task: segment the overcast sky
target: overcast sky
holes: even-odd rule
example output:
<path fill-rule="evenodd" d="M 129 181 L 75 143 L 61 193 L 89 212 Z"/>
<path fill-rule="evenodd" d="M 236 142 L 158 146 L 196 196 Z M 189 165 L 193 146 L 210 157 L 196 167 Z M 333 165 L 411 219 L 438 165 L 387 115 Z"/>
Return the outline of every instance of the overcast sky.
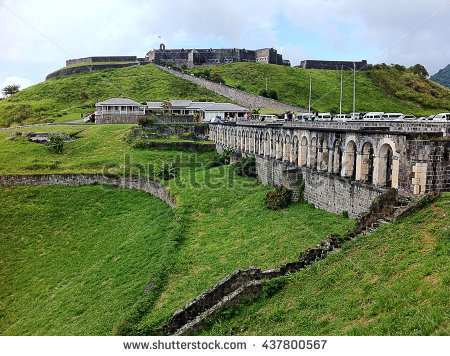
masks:
<path fill-rule="evenodd" d="M 349 60 L 367 59 L 369 63 L 398 63 L 408 66 L 418 63 L 425 65 L 431 75 L 450 63 L 450 0 L 281 0 L 275 1 L 217 0 L 79 0 L 75 1 L 33 0 L 0 0 L 0 87 L 13 83 L 19 83 L 22 87 L 43 81 L 47 74 L 65 65 L 65 59 L 97 55 L 135 55 L 142 58 L 151 49 L 158 48 L 161 41 L 165 43 L 167 48 L 228 48 L 232 47 L 252 49 L 273 47 L 283 54 L 283 58 L 290 60 L 292 65 L 298 65 L 302 59 Z"/>

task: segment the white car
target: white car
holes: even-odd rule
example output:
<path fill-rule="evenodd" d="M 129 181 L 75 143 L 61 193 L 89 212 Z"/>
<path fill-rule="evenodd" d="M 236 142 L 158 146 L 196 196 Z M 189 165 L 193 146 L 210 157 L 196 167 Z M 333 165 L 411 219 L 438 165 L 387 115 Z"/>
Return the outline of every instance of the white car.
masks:
<path fill-rule="evenodd" d="M 346 121 L 351 120 L 352 116 L 349 114 L 338 114 L 334 116 L 334 120 L 337 121 Z"/>
<path fill-rule="evenodd" d="M 363 118 L 365 120 L 372 121 L 376 121 L 383 120 L 383 118 L 384 112 L 369 112 L 365 114 Z"/>
<path fill-rule="evenodd" d="M 440 113 L 436 115 L 432 118 L 432 121 L 437 122 L 450 122 L 450 113 Z"/>

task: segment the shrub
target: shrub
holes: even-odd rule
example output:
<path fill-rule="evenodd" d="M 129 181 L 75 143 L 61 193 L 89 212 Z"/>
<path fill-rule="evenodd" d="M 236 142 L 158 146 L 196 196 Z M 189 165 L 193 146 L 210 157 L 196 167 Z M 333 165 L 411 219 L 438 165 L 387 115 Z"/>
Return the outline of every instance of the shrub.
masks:
<path fill-rule="evenodd" d="M 168 180 L 172 179 L 176 177 L 178 173 L 178 169 L 175 162 L 165 162 L 157 173 L 157 177 L 160 179 L 164 180 Z"/>
<path fill-rule="evenodd" d="M 269 191 L 264 199 L 265 204 L 268 209 L 277 210 L 281 209 L 287 206 L 291 203 L 292 199 L 292 191 L 282 186 L 275 186 L 275 191 Z"/>
<path fill-rule="evenodd" d="M 422 77 L 423 78 L 425 78 L 429 76 L 429 74 L 425 67 L 423 65 L 419 64 L 415 64 L 415 65 L 408 68 L 409 71 Z"/>
<path fill-rule="evenodd" d="M 64 141 L 65 137 L 61 135 L 55 134 L 53 134 L 49 136 L 49 146 L 50 150 L 54 153 L 60 154 L 63 152 L 64 146 Z"/>
<path fill-rule="evenodd" d="M 219 75 L 221 74 L 215 73 L 214 73 L 211 78 L 211 80 L 215 82 L 224 84 L 225 82 L 225 80 Z"/>
<path fill-rule="evenodd" d="M 138 120 L 138 124 L 142 127 L 144 127 L 155 123 L 155 118 L 153 117 L 143 116 L 145 117 L 139 117 Z"/>
<path fill-rule="evenodd" d="M 265 89 L 263 89 L 259 91 L 259 95 L 264 97 L 268 97 L 268 91 Z"/>
<path fill-rule="evenodd" d="M 343 217 L 348 219 L 349 218 L 349 214 L 348 211 L 344 210 L 343 212 L 342 210 L 342 215 Z"/>
<path fill-rule="evenodd" d="M 244 88 L 241 84 L 237 84 L 239 85 L 236 85 L 236 89 L 238 89 L 244 91 L 245 91 L 245 86 Z"/>
<path fill-rule="evenodd" d="M 221 154 L 212 161 L 207 164 L 207 168 L 211 168 L 220 166 L 224 165 L 228 165 L 230 162 L 230 156 L 232 151 L 228 149 L 227 149 L 225 150 L 224 150 L 222 154 Z"/>
<path fill-rule="evenodd" d="M 255 177 L 257 176 L 256 167 L 256 163 L 255 156 L 251 156 L 247 158 L 243 158 L 233 165 L 235 169 L 237 174 L 244 177 Z"/>
<path fill-rule="evenodd" d="M 276 91 L 277 90 L 269 90 L 267 93 L 267 97 L 275 100 L 278 100 L 278 95 Z"/>

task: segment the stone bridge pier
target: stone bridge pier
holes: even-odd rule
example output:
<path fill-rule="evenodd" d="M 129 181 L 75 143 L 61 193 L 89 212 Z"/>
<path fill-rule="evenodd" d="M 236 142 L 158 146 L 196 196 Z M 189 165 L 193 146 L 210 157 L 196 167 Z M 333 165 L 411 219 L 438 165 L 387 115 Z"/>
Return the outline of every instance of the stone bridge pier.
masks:
<path fill-rule="evenodd" d="M 400 194 L 409 195 L 423 194 L 432 191 L 448 191 L 450 187 L 449 148 L 450 125 L 446 123 L 397 123 L 375 122 L 298 122 L 279 124 L 265 124 L 260 122 L 250 121 L 234 123 L 215 123 L 210 125 L 210 139 L 214 141 L 219 152 L 227 148 L 238 154 L 245 156 L 255 155 L 259 180 L 264 184 L 281 184 L 297 192 L 300 179 L 305 181 L 304 197 L 318 207 L 337 213 L 348 211 L 350 216 L 354 217 L 367 210 L 374 198 L 389 188 L 397 188 Z"/>

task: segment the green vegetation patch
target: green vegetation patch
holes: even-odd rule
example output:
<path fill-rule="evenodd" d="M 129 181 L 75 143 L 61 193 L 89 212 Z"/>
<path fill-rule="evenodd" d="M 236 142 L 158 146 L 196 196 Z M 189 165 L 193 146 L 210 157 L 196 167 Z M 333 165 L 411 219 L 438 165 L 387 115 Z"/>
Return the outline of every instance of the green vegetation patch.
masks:
<path fill-rule="evenodd" d="M 449 326 L 450 240 L 450 193 L 444 193 L 443 197 L 402 219 L 382 227 L 375 232 L 344 245 L 341 251 L 316 264 L 288 277 L 286 286 L 272 297 L 262 296 L 253 303 L 239 306 L 220 315 L 203 334 L 217 335 L 449 335 Z"/>
<path fill-rule="evenodd" d="M 11 124 L 21 124 L 41 122 L 52 122 L 62 115 L 75 112 L 94 112 L 96 99 L 102 101 L 114 97 L 126 97 L 138 102 L 151 101 L 161 101 L 169 99 L 186 99 L 196 101 L 228 102 L 229 100 L 210 91 L 183 79 L 174 76 L 150 64 L 143 66 L 132 66 L 124 68 L 108 69 L 77 74 L 65 77 L 56 77 L 25 89 L 4 100 L 0 100 L 0 126 L 11 126 Z"/>
<path fill-rule="evenodd" d="M 226 84 L 233 86 L 254 94 L 258 94 L 265 89 L 267 77 L 268 90 L 276 90 L 279 100 L 290 104 L 308 107 L 310 72 L 312 79 L 312 92 L 311 105 L 313 109 L 322 112 L 328 112 L 339 113 L 340 83 L 341 71 L 331 70 L 311 70 L 270 64 L 248 63 L 234 63 L 207 67 L 211 74 L 217 73 L 225 80 Z M 363 112 L 375 111 L 394 112 L 402 112 L 406 114 L 429 115 L 433 113 L 447 111 L 450 106 L 450 91 L 432 82 L 414 74 L 389 67 L 384 69 L 356 73 L 356 111 Z M 343 112 L 353 112 L 353 71 L 343 71 L 343 91 L 342 108 Z M 192 72 L 198 74 L 206 68 L 194 68 Z"/>
<path fill-rule="evenodd" d="M 0 174 L 37 174 L 60 173 L 100 173 L 104 171 L 110 173 L 127 173 L 140 174 L 153 178 L 155 170 L 159 168 L 165 161 L 173 161 L 175 158 L 184 165 L 190 165 L 191 157 L 196 156 L 195 164 L 199 164 L 210 160 L 214 156 L 214 152 L 207 152 L 199 154 L 170 150 L 147 150 L 133 149 L 131 144 L 128 140 L 133 125 L 53 125 L 47 126 L 18 129 L 14 131 L 27 131 L 60 132 L 72 134 L 81 130 L 77 135 L 78 139 L 64 144 L 64 149 L 62 154 L 51 153 L 46 146 L 30 142 L 25 138 L 20 137 L 10 140 L 5 140 L 13 131 L 0 132 Z"/>
<path fill-rule="evenodd" d="M 65 187 L 57 186 L 36 187 L 0 187 L 0 224 L 0 335 L 110 335 L 115 325 L 132 311 L 136 304 L 154 297 L 152 289 L 161 289 L 162 277 L 167 273 L 167 254 L 174 242 L 174 213 L 170 207 L 159 199 L 143 192 L 99 186 Z M 146 294 L 145 289 L 151 280 L 154 284 Z"/>
<path fill-rule="evenodd" d="M 142 326 L 158 325 L 173 312 L 238 268 L 244 269 L 255 266 L 267 269 L 276 267 L 286 262 L 297 259 L 301 251 L 318 243 L 330 233 L 342 233 L 354 227 L 354 222 L 338 215 L 315 209 L 307 204 L 293 204 L 282 210 L 272 211 L 265 208 L 263 199 L 270 188 L 257 183 L 256 179 L 244 178 L 237 175 L 232 166 L 222 166 L 211 169 L 194 171 L 182 170 L 180 176 L 168 182 L 170 192 L 178 197 L 177 212 L 184 217 L 185 232 L 174 269 L 174 273 L 170 275 L 167 287 L 149 314 L 143 318 Z"/>

